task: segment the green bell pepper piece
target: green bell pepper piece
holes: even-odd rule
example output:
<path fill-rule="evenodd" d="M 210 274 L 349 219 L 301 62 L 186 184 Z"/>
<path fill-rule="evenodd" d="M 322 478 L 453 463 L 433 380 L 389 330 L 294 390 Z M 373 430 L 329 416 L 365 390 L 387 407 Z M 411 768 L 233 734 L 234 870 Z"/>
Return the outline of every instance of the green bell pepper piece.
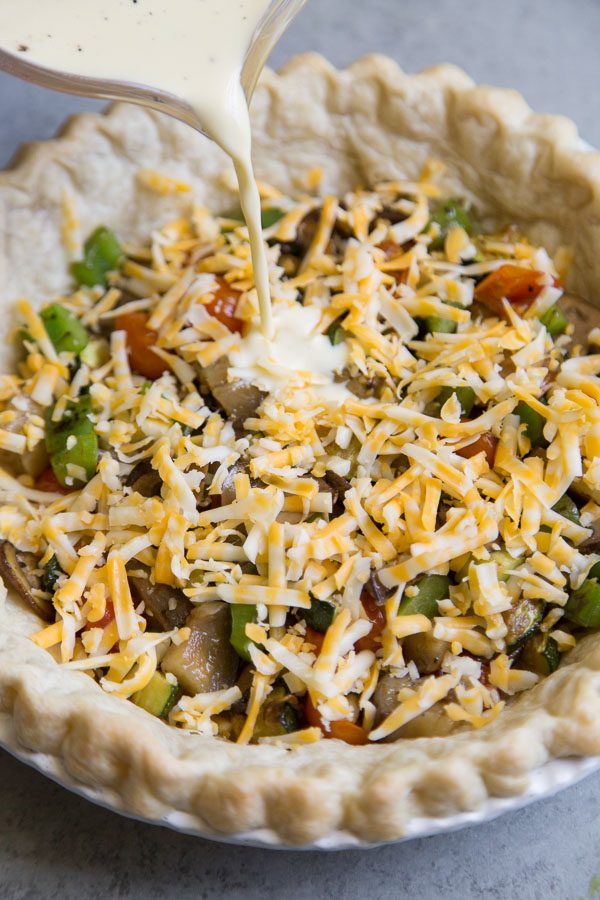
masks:
<path fill-rule="evenodd" d="M 572 592 L 565 606 L 565 615 L 567 619 L 585 628 L 595 629 L 600 628 L 600 582 L 595 578 L 588 577 L 576 591 Z"/>
<path fill-rule="evenodd" d="M 515 409 L 515 413 L 519 416 L 521 423 L 525 425 L 525 432 L 530 441 L 532 449 L 547 447 L 547 442 L 544 437 L 543 430 L 547 420 L 539 413 L 523 401 L 520 401 Z"/>
<path fill-rule="evenodd" d="M 465 386 L 456 388 L 448 387 L 444 387 L 439 394 L 437 399 L 442 407 L 452 395 L 456 394 L 462 410 L 463 414 L 468 416 L 472 410 L 476 400 L 476 396 L 474 390 L 470 387 Z"/>
<path fill-rule="evenodd" d="M 418 590 L 417 595 L 410 597 L 405 595 L 399 606 L 398 615 L 404 615 L 422 614 L 431 619 L 438 615 L 438 601 L 448 598 L 449 594 L 450 580 L 447 576 L 437 575 L 429 575 L 423 577 L 416 582 L 415 586 Z"/>
<path fill-rule="evenodd" d="M 310 609 L 302 610 L 301 615 L 308 626 L 321 633 L 325 633 L 333 621 L 335 613 L 335 607 L 330 603 L 311 598 L 311 605 Z"/>
<path fill-rule="evenodd" d="M 118 268 L 123 258 L 123 250 L 115 234 L 104 226 L 100 226 L 90 236 L 84 244 L 84 259 L 71 264 L 71 273 L 79 285 L 92 287 L 98 285 L 107 286 L 107 273 Z"/>
<path fill-rule="evenodd" d="M 41 318 L 48 335 L 58 353 L 66 351 L 79 355 L 89 343 L 89 335 L 86 329 L 76 317 L 70 311 L 60 304 L 52 304 L 42 309 Z"/>
<path fill-rule="evenodd" d="M 249 649 L 253 642 L 247 637 L 245 630 L 246 625 L 257 621 L 257 613 L 255 605 L 247 604 L 233 604 L 231 607 L 231 616 L 232 622 L 230 638 L 230 643 L 241 658 L 251 663 L 250 649 Z"/>
<path fill-rule="evenodd" d="M 444 248 L 445 240 L 450 228 L 454 226 L 461 226 L 470 236 L 473 232 L 473 226 L 469 216 L 460 202 L 456 198 L 441 204 L 433 211 L 432 215 L 427 227 L 428 230 L 432 223 L 436 223 L 440 229 L 439 235 L 431 242 L 429 246 L 431 250 L 440 250 Z"/>
<path fill-rule="evenodd" d="M 270 227 L 280 220 L 285 214 L 281 209 L 273 207 L 261 211 L 261 225 L 264 230 Z"/>
<path fill-rule="evenodd" d="M 575 503 L 567 493 L 551 508 L 557 513 L 575 524 L 579 525 L 581 524 L 579 510 Z"/>
<path fill-rule="evenodd" d="M 332 345 L 334 346 L 342 342 L 345 338 L 345 334 L 342 323 L 344 319 L 340 318 L 332 322 L 327 331 L 327 334 Z"/>
<path fill-rule="evenodd" d="M 564 333 L 569 323 L 569 321 L 557 304 L 555 304 L 547 309 L 540 317 L 540 321 L 546 328 L 548 332 L 552 337 L 556 337 Z"/>
<path fill-rule="evenodd" d="M 430 333 L 455 333 L 457 328 L 457 323 L 449 319 L 447 319 L 437 316 L 427 316 L 425 319 L 426 330 Z"/>
<path fill-rule="evenodd" d="M 61 420 L 57 422 L 52 421 L 53 408 L 47 413 L 45 441 L 52 468 L 58 480 L 65 486 L 73 486 L 79 482 L 68 475 L 68 465 L 72 464 L 84 468 L 86 475 L 86 482 L 90 480 L 96 472 L 98 457 L 98 440 L 90 417 L 91 407 L 89 395 L 84 395 L 76 402 L 70 404 Z M 68 439 L 72 437 L 76 438 L 73 446 L 68 446 L 73 442 Z"/>

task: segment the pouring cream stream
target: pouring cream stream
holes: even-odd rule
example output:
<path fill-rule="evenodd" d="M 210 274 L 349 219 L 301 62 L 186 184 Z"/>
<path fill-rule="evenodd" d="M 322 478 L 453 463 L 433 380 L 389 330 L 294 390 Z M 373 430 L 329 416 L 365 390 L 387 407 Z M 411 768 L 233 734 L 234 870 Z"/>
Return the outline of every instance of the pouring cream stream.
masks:
<path fill-rule="evenodd" d="M 190 108 L 195 125 L 222 147 L 233 160 L 239 183 L 241 204 L 249 232 L 255 281 L 259 302 L 263 335 L 273 337 L 268 270 L 261 228 L 260 201 L 251 163 L 251 135 L 248 105 L 240 80 L 243 64 L 258 27 L 270 6 L 270 0 L 98 0 L 92 3 L 79 0 L 0 0 L 0 46 L 23 62 L 76 76 L 119 82 L 128 82 L 169 94 Z"/>

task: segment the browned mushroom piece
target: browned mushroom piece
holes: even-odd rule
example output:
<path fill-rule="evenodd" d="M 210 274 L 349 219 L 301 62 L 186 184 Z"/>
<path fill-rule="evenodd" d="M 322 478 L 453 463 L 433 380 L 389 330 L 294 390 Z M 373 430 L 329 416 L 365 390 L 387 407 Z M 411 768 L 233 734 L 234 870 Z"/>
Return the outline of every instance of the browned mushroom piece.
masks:
<path fill-rule="evenodd" d="M 463 724 L 454 722 L 445 714 L 443 702 L 438 703 L 398 729 L 381 742 L 392 742 L 401 739 L 444 736 L 463 728 Z M 385 675 L 380 680 L 373 696 L 373 702 L 376 708 L 375 727 L 379 725 L 383 720 L 395 710 L 399 703 L 397 696 L 399 691 L 404 688 L 418 689 L 422 685 L 424 678 L 413 682 L 408 675 L 398 678 L 391 675 Z"/>
<path fill-rule="evenodd" d="M 235 683 L 239 662 L 239 658 L 230 643 L 231 619 L 229 607 L 220 601 L 214 601 L 202 605 L 194 609 L 189 616 L 186 623 L 191 630 L 189 639 L 178 645 L 173 644 L 162 659 L 162 671 L 174 674 L 185 693 L 192 695 L 229 688 Z"/>
<path fill-rule="evenodd" d="M 132 571 L 137 574 L 128 574 L 129 581 L 137 598 L 144 603 L 146 614 L 149 618 L 151 627 L 166 631 L 183 626 L 194 606 L 180 589 L 162 584 L 154 584 L 150 579 L 150 569 L 135 561 L 131 566 Z M 138 574 L 142 572 L 146 575 Z"/>
<path fill-rule="evenodd" d="M 266 395 L 255 386 L 239 380 L 228 382 L 228 370 L 229 366 L 227 357 L 222 357 L 221 359 L 209 366 L 202 369 L 201 377 L 212 394 L 236 427 L 242 427 L 245 420 L 255 415 L 256 412 Z"/>
<path fill-rule="evenodd" d="M 159 495 L 162 487 L 162 481 L 157 470 L 153 468 L 149 459 L 144 459 L 135 465 L 128 477 L 126 483 L 132 490 L 145 497 L 151 497 Z"/>
<path fill-rule="evenodd" d="M 3 541 L 0 545 L 0 574 L 8 587 L 12 588 L 18 595 L 39 616 L 46 621 L 50 622 L 54 621 L 55 615 L 52 603 L 46 598 L 36 596 L 36 592 L 42 590 L 42 579 L 35 572 L 39 565 L 38 559 L 32 553 L 20 553 L 9 541 Z"/>
<path fill-rule="evenodd" d="M 393 589 L 387 588 L 383 585 L 377 573 L 371 573 L 366 585 L 366 588 L 377 604 L 377 605 L 382 606 L 385 602 L 388 596 L 392 593 Z"/>
<path fill-rule="evenodd" d="M 410 635 L 403 640 L 402 648 L 406 661 L 413 661 L 421 675 L 430 675 L 439 670 L 443 657 L 450 647 L 448 642 L 434 638 L 431 632 Z"/>

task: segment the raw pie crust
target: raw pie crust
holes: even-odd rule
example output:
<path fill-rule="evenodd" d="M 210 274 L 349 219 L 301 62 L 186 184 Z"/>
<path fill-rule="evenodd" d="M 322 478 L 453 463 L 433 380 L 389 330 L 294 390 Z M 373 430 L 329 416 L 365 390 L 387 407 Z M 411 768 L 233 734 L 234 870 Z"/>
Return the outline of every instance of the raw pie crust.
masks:
<path fill-rule="evenodd" d="M 451 736 L 360 747 L 329 740 L 291 750 L 268 746 L 239 746 L 212 738 L 178 732 L 128 702 L 106 695 L 86 674 L 64 670 L 26 638 L 40 624 L 19 602 L 9 599 L 0 611 L 0 716 L 24 747 L 59 759 L 65 771 L 77 781 L 117 796 L 126 811 L 156 819 L 174 810 L 189 814 L 195 830 L 214 836 L 270 828 L 279 841 L 301 845 L 342 829 L 369 843 L 401 837 L 414 816 L 445 816 L 479 807 L 490 796 L 510 796 L 526 791 L 531 772 L 553 757 L 600 755 L 600 635 L 584 638 L 559 670 L 513 703 L 488 727 Z M 319 56 L 296 57 L 280 74 L 266 73 L 253 103 L 256 174 L 287 192 L 302 189 L 307 170 L 317 165 L 324 169 L 323 189 L 336 193 L 394 177 L 416 178 L 427 157 L 444 161 L 451 192 L 471 198 L 483 225 L 518 223 L 537 242 L 553 250 L 560 244 L 572 245 L 576 263 L 568 288 L 592 300 L 600 284 L 600 155 L 585 150 L 570 120 L 534 114 L 515 92 L 476 86 L 461 70 L 445 65 L 408 77 L 388 58 L 372 55 L 339 73 Z M 116 105 L 106 114 L 76 116 L 58 140 L 25 148 L 14 169 L 0 176 L 0 295 L 7 311 L 19 295 L 39 303 L 68 289 L 68 262 L 81 251 L 77 239 L 103 222 L 125 239 L 143 236 L 195 202 L 217 210 L 232 206 L 231 179 L 222 178 L 227 165 L 219 149 L 181 124 L 137 108 Z M 148 168 L 191 184 L 194 192 L 156 194 L 138 174 Z M 9 343 L 3 341 L 0 364 L 11 365 Z M 11 316 L 0 318 L 0 336 L 9 334 Z"/>

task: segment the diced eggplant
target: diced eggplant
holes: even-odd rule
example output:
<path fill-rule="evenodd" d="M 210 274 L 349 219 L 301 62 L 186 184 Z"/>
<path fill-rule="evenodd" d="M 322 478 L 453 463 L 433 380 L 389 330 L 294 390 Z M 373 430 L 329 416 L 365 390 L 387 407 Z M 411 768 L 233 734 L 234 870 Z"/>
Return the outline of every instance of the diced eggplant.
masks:
<path fill-rule="evenodd" d="M 172 644 L 162 660 L 162 670 L 174 674 L 185 693 L 191 695 L 230 688 L 235 682 L 239 659 L 230 643 L 231 619 L 229 608 L 225 603 L 214 601 L 195 608 L 188 617 L 186 624 L 191 630 L 189 639 L 179 645 Z"/>
<path fill-rule="evenodd" d="M 227 377 L 229 365 L 226 356 L 202 370 L 202 378 L 213 396 L 236 426 L 242 427 L 245 420 L 255 415 L 256 412 L 266 395 L 255 386 L 247 382 L 237 380 L 229 382 Z"/>
<path fill-rule="evenodd" d="M 162 481 L 157 470 L 153 468 L 149 459 L 144 459 L 135 465 L 127 479 L 127 484 L 132 490 L 145 497 L 159 496 L 162 486 Z"/>
<path fill-rule="evenodd" d="M 399 739 L 443 736 L 461 729 L 461 724 L 453 722 L 444 712 L 444 706 L 443 702 L 439 702 L 413 720 L 402 726 L 382 741 L 393 742 Z M 379 681 L 373 696 L 373 702 L 376 708 L 375 728 L 398 707 L 397 695 L 400 690 L 405 688 L 418 689 L 423 682 L 423 678 L 413 683 L 408 675 L 399 678 L 389 675 L 384 675 Z"/>
<path fill-rule="evenodd" d="M 0 545 L 0 574 L 8 587 L 12 588 L 27 605 L 39 616 L 46 621 L 50 622 L 54 621 L 55 616 L 52 603 L 46 598 L 36 596 L 35 592 L 43 590 L 41 577 L 33 573 L 38 566 L 38 559 L 31 553 L 19 553 L 9 541 L 3 541 Z"/>
<path fill-rule="evenodd" d="M 371 573 L 366 585 L 366 588 L 375 601 L 377 605 L 382 606 L 385 602 L 388 596 L 392 593 L 392 589 L 386 588 L 382 583 L 377 573 Z"/>
<path fill-rule="evenodd" d="M 149 618 L 152 629 L 157 629 L 166 631 L 184 626 L 193 606 L 182 591 L 177 588 L 161 584 L 155 584 L 151 582 L 149 569 L 137 562 L 132 562 L 131 567 L 135 573 L 142 571 L 147 572 L 146 576 L 139 574 L 129 574 L 129 581 L 137 598 L 144 603 L 146 613 Z"/>
<path fill-rule="evenodd" d="M 405 638 L 402 644 L 403 653 L 406 660 L 414 662 L 420 674 L 425 675 L 433 674 L 439 669 L 443 658 L 450 646 L 448 642 L 434 638 L 431 632 L 415 634 Z"/>

